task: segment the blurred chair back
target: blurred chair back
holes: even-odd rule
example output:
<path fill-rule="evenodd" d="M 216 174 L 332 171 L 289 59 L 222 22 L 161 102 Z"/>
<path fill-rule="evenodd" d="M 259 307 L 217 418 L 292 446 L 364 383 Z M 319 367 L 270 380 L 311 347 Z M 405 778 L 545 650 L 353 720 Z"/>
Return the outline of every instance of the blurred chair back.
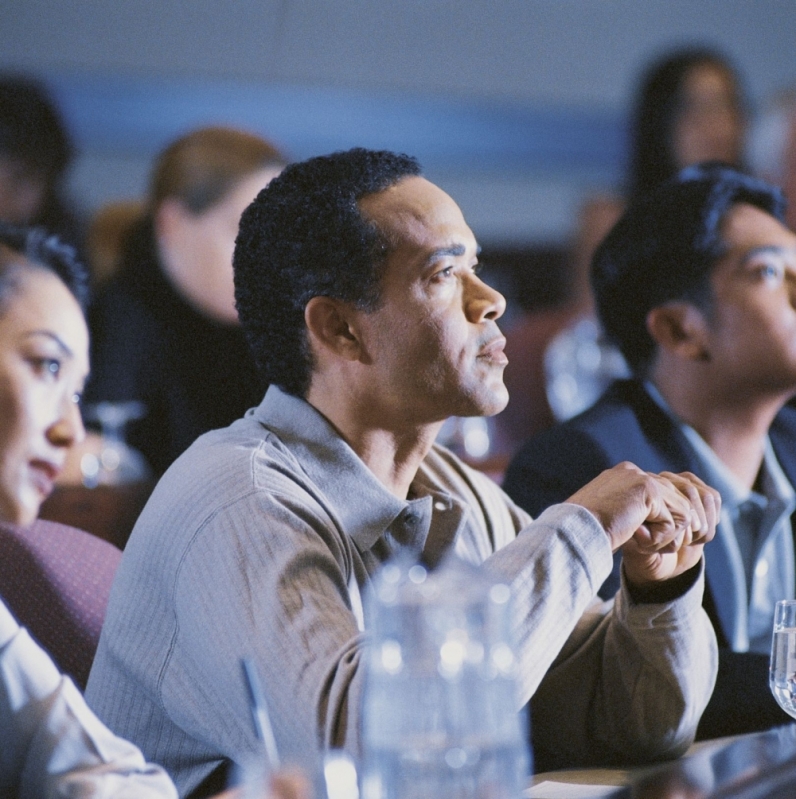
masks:
<path fill-rule="evenodd" d="M 0 594 L 16 618 L 51 655 L 60 669 L 72 677 L 81 690 L 85 688 L 104 619 L 112 581 L 122 552 L 111 544 L 81 530 L 56 523 L 39 520 L 26 529 L 0 522 Z"/>

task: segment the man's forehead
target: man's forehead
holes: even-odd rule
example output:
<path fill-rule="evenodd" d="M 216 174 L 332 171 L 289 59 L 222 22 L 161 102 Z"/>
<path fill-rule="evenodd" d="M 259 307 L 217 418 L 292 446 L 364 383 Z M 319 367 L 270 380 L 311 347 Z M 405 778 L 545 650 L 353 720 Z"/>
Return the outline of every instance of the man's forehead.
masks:
<path fill-rule="evenodd" d="M 720 235 L 722 250 L 713 264 L 711 272 L 712 280 L 734 280 L 741 277 L 750 263 L 763 254 L 768 254 L 793 258 L 796 251 L 796 235 L 775 217 L 768 212 L 754 205 L 742 202 L 733 204 L 726 212 L 721 222 Z"/>
<path fill-rule="evenodd" d="M 792 247 L 796 241 L 796 235 L 774 216 L 767 211 L 749 203 L 741 202 L 732 205 L 725 214 L 721 226 L 722 239 L 727 247 L 740 246 L 753 246 L 757 247 L 767 245 Z"/>
<path fill-rule="evenodd" d="M 448 230 L 453 236 L 472 235 L 458 206 L 452 198 L 439 187 L 422 177 L 410 176 L 382 191 L 367 195 L 358 202 L 364 217 L 374 222 L 388 238 L 395 236 L 399 238 L 419 233 L 423 229 L 439 231 Z"/>

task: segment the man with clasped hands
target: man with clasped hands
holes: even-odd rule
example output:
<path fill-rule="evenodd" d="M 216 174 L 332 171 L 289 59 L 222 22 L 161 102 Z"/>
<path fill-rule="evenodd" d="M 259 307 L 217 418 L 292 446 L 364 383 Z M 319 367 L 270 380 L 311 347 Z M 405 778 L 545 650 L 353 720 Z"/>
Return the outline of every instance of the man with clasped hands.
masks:
<path fill-rule="evenodd" d="M 648 474 L 627 463 L 607 471 L 533 522 L 494 483 L 433 442 L 446 417 L 495 414 L 506 405 L 504 340 L 497 325 L 506 301 L 478 277 L 478 243 L 452 198 L 421 176 L 417 161 L 406 156 L 358 149 L 291 165 L 264 190 L 242 216 L 234 260 L 238 314 L 269 388 L 262 403 L 228 428 L 203 435 L 165 474 L 140 518 L 120 565 L 88 690 L 88 699 L 102 718 L 172 774 L 182 795 L 205 796 L 220 779 L 230 760 L 258 750 L 238 658 L 251 655 L 260 670 L 283 758 L 315 767 L 319 751 L 338 746 L 359 754 L 364 641 L 368 630 L 360 597 L 372 575 L 397 549 L 413 548 L 432 563 L 448 549 L 512 585 L 517 645 L 518 709 L 532 698 L 537 765 L 628 763 L 675 756 L 687 749 L 714 683 L 717 655 L 714 635 L 702 608 L 704 544 L 712 538 L 721 500 L 694 475 Z M 624 553 L 624 580 L 613 604 L 594 599 L 620 547 Z"/>

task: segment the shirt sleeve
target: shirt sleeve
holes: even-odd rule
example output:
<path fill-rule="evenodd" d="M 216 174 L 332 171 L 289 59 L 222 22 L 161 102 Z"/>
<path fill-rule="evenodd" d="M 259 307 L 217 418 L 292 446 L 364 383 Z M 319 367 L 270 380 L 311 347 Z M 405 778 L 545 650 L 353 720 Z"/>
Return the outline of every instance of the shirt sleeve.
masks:
<path fill-rule="evenodd" d="M 15 621 L 4 605 L 0 602 L 0 795 L 16 795 L 22 799 L 53 799 L 57 797 L 113 797 L 117 799 L 175 799 L 177 795 L 171 780 L 161 768 L 146 763 L 136 747 L 112 734 L 93 714 L 70 679 L 60 674 L 50 658 Z"/>
<path fill-rule="evenodd" d="M 537 764 L 545 770 L 576 765 L 641 763 L 682 754 L 693 741 L 699 720 L 715 684 L 718 659 L 715 633 L 701 605 L 704 588 L 704 561 L 697 578 L 682 595 L 667 603 L 635 603 L 624 581 L 614 601 L 602 602 L 593 597 L 611 567 L 611 555 L 606 536 L 593 515 L 577 505 L 563 504 L 550 507 L 486 562 L 489 569 L 511 582 L 514 596 L 515 633 L 520 661 L 520 686 L 523 698 L 531 701 Z"/>
<path fill-rule="evenodd" d="M 160 687 L 160 700 L 172 719 L 195 740 L 227 755 L 256 747 L 241 678 L 230 691 L 229 678 L 242 655 L 252 656 L 260 669 L 279 745 L 285 756 L 308 765 L 307 755 L 326 748 L 344 747 L 356 755 L 359 751 L 363 674 L 361 660 L 363 638 L 352 603 L 351 584 L 363 585 L 368 579 L 349 542 L 316 505 L 271 493 L 225 509 L 206 523 L 183 562 L 175 598 L 179 630 Z M 547 740 L 558 744 L 570 764 L 591 759 L 618 762 L 626 755 L 638 761 L 677 755 L 690 744 L 713 684 L 716 658 L 712 628 L 700 607 L 703 577 L 680 599 L 664 605 L 636 605 L 623 587 L 616 609 L 595 599 L 597 589 L 611 569 L 613 558 L 604 532 L 594 516 L 577 505 L 556 505 L 533 522 L 495 487 L 481 506 L 501 505 L 502 522 L 487 510 L 497 551 L 484 562 L 487 569 L 513 585 L 522 705 L 539 693 L 543 708 L 532 722 Z M 268 535 L 252 534 L 266 518 Z"/>

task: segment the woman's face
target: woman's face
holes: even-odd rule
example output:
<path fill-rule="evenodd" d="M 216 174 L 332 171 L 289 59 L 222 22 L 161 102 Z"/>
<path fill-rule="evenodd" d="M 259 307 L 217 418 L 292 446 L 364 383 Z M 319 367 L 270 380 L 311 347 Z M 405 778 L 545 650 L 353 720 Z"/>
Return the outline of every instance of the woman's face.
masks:
<path fill-rule="evenodd" d="M 704 161 L 716 160 L 737 166 L 741 161 L 745 122 L 739 103 L 734 79 L 729 72 L 714 64 L 703 64 L 695 67 L 687 74 L 682 86 L 678 112 L 674 121 L 672 146 L 675 160 L 678 169 Z"/>
<path fill-rule="evenodd" d="M 167 200 L 160 207 L 157 220 L 159 249 L 164 268 L 175 287 L 191 304 L 208 317 L 224 323 L 237 323 L 238 319 L 234 303 L 234 288 L 232 258 L 241 215 L 258 194 L 279 172 L 280 168 L 268 167 L 246 176 L 214 205 L 199 214 L 193 214 L 175 200 Z"/>
<path fill-rule="evenodd" d="M 49 495 L 64 464 L 68 448 L 85 436 L 78 403 L 88 372 L 88 333 L 83 314 L 75 298 L 56 275 L 40 268 L 25 266 L 17 274 L 17 284 L 8 295 L 5 307 L 0 314 L 0 520 L 27 526 L 37 518 L 41 503 Z"/>

